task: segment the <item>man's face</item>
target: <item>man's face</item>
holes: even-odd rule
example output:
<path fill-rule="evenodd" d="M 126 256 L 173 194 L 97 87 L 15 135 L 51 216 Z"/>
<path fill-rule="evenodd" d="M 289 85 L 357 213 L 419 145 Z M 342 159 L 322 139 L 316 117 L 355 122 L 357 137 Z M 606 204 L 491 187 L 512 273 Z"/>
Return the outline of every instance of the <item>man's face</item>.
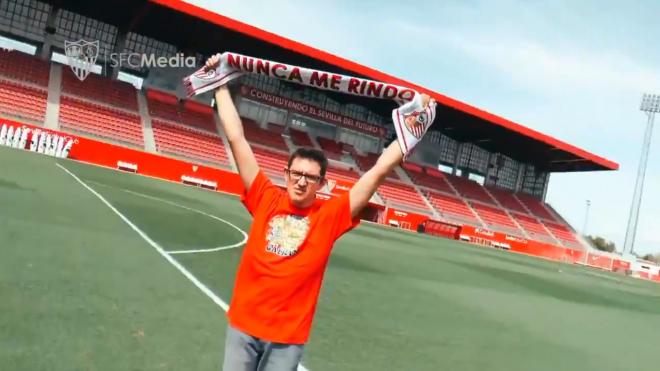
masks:
<path fill-rule="evenodd" d="M 323 185 L 324 179 L 321 178 L 321 167 L 319 163 L 313 160 L 302 158 L 294 158 L 289 168 L 285 173 L 285 177 L 287 182 L 287 192 L 292 204 L 299 208 L 305 208 L 311 206 L 314 202 L 316 198 L 316 193 Z"/>

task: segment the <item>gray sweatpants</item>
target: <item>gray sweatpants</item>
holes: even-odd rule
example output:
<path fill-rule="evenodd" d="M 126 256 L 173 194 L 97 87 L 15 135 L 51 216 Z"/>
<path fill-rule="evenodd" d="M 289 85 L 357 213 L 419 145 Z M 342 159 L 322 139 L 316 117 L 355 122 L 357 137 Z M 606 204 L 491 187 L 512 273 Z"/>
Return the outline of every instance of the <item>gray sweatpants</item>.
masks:
<path fill-rule="evenodd" d="M 223 371 L 296 371 L 302 356 L 304 345 L 296 344 L 284 344 L 268 342 L 249 335 L 228 325 L 225 344 Z"/>

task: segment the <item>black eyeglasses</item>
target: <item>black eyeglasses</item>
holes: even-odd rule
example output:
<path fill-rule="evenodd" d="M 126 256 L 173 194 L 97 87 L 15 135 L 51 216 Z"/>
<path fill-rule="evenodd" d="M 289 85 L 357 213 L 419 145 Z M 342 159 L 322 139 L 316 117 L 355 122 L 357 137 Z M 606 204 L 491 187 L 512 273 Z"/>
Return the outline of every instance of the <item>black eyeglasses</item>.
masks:
<path fill-rule="evenodd" d="M 318 175 L 312 175 L 304 173 L 299 171 L 286 168 L 287 169 L 284 169 L 285 172 L 289 177 L 292 181 L 297 182 L 302 178 L 304 177 L 306 181 L 306 182 L 316 184 L 316 183 L 320 183 L 323 179 L 323 177 Z"/>

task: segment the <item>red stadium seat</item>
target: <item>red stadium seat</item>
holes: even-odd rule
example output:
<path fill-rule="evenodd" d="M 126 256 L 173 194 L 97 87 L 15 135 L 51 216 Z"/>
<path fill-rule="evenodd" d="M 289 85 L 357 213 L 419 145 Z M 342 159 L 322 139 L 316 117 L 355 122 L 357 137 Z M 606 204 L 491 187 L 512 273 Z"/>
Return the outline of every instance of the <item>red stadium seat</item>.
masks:
<path fill-rule="evenodd" d="M 47 90 L 29 86 L 25 86 L 15 82 L 0 80 L 0 113 L 7 115 L 30 120 L 35 121 L 40 123 L 44 122 L 47 102 Z"/>
<path fill-rule="evenodd" d="M 142 128 L 139 116 L 105 106 L 82 101 L 78 99 L 62 96 L 60 103 L 60 117 L 59 119 L 61 128 L 89 134 L 103 138 L 126 143 L 141 147 L 144 147 Z"/>
<path fill-rule="evenodd" d="M 540 222 L 535 218 L 531 216 L 523 214 L 512 212 L 511 215 L 519 224 L 523 228 L 530 238 L 545 242 L 556 243 L 552 237 Z"/>
<path fill-rule="evenodd" d="M 521 213 L 528 214 L 528 212 L 521 202 L 510 192 L 501 189 L 488 187 L 487 189 L 504 208 Z"/>
<path fill-rule="evenodd" d="M 340 161 L 343 155 L 343 149 L 342 145 L 330 139 L 322 137 L 317 137 L 317 141 L 326 154 L 329 159 Z"/>
<path fill-rule="evenodd" d="M 306 147 L 312 147 L 314 146 L 312 141 L 310 137 L 306 132 L 290 128 L 290 134 L 292 142 L 297 146 Z"/>
<path fill-rule="evenodd" d="M 147 98 L 148 103 L 149 111 L 150 116 L 154 119 L 166 120 L 175 123 L 181 123 L 181 116 L 177 107 L 177 105 L 170 102 L 165 102 L 157 99 Z"/>
<path fill-rule="evenodd" d="M 392 181 L 386 180 L 378 189 L 378 193 L 385 203 L 389 205 L 413 209 L 422 212 L 427 213 L 431 212 L 419 193 L 415 189 L 413 186 L 396 181 Z"/>
<path fill-rule="evenodd" d="M 46 87 L 48 86 L 50 66 L 48 62 L 42 60 L 35 56 L 16 51 L 7 51 L 0 48 L 0 74 L 9 79 L 17 81 L 26 82 Z"/>
<path fill-rule="evenodd" d="M 149 109 L 149 113 L 152 118 L 161 122 L 166 121 L 176 124 L 180 124 L 199 129 L 204 130 L 210 133 L 217 134 L 217 130 L 215 122 L 213 108 L 191 100 L 184 101 L 182 105 L 175 96 L 163 92 L 150 90 L 147 94 L 147 101 Z"/>
<path fill-rule="evenodd" d="M 243 118 L 244 125 L 243 126 L 245 135 L 248 141 L 254 143 L 280 151 L 289 152 L 289 149 L 284 139 L 280 134 L 259 128 L 252 120 Z"/>
<path fill-rule="evenodd" d="M 361 170 L 366 172 L 373 167 L 376 163 L 380 155 L 379 154 L 369 153 L 363 156 L 356 153 L 356 152 L 352 154 L 354 158 Z M 399 178 L 395 172 L 391 172 L 388 176 L 388 178 L 399 179 Z"/>
<path fill-rule="evenodd" d="M 577 239 L 574 233 L 570 227 L 558 223 L 544 222 L 545 225 L 550 231 L 563 245 L 571 247 L 581 247 L 580 243 Z"/>
<path fill-rule="evenodd" d="M 473 212 L 465 201 L 458 197 L 449 195 L 444 193 L 434 192 L 430 192 L 426 195 L 429 201 L 438 212 L 444 216 L 457 221 L 464 222 L 474 225 L 479 225 L 481 224 Z"/>
<path fill-rule="evenodd" d="M 447 174 L 446 178 L 454 187 L 458 192 L 466 198 L 473 200 L 480 201 L 484 203 L 492 204 L 496 204 L 492 197 L 486 192 L 483 186 L 478 183 L 468 179 L 452 175 Z"/>
<path fill-rule="evenodd" d="M 456 195 L 456 193 L 447 181 L 443 173 L 428 168 L 424 169 L 418 165 L 409 163 L 404 165 L 404 167 L 407 171 L 407 173 L 413 182 L 418 185 L 438 191 L 453 195 Z"/>
<path fill-rule="evenodd" d="M 214 118 L 214 115 L 212 111 L 205 112 L 191 109 L 184 107 L 180 112 L 181 119 L 181 123 L 190 127 L 201 129 L 207 131 L 211 133 L 217 134 L 217 130 Z"/>
<path fill-rule="evenodd" d="M 134 112 L 138 112 L 138 107 L 136 89 L 130 84 L 120 81 L 107 78 L 93 74 L 89 74 L 84 81 L 80 81 L 70 70 L 64 69 L 62 75 L 62 94 L 68 96 L 72 96 L 82 100 L 92 101 L 99 104 L 105 104 Z"/>
<path fill-rule="evenodd" d="M 534 215 L 542 219 L 553 221 L 556 221 L 556 219 L 548 210 L 545 206 L 544 203 L 533 196 L 521 193 L 516 194 L 517 199 L 529 209 L 532 213 Z"/>
<path fill-rule="evenodd" d="M 478 202 L 471 202 L 472 207 L 486 225 L 491 228 L 497 230 L 516 235 L 521 235 L 523 234 L 514 221 L 506 212 L 498 207 L 486 205 Z"/>
<path fill-rule="evenodd" d="M 269 177 L 283 179 L 284 177 L 284 169 L 286 168 L 288 160 L 288 153 L 270 150 L 255 146 L 252 149 L 260 167 Z"/>
<path fill-rule="evenodd" d="M 359 174 L 356 172 L 351 170 L 347 170 L 335 167 L 329 166 L 326 173 L 326 178 L 331 179 L 348 181 L 354 183 L 359 179 Z"/>
<path fill-rule="evenodd" d="M 283 125 L 272 123 L 268 123 L 267 125 L 268 131 L 282 135 L 284 132 L 285 128 Z"/>
<path fill-rule="evenodd" d="M 182 156 L 192 159 L 230 167 L 228 156 L 222 141 L 219 135 L 195 129 L 182 125 L 173 124 L 157 120 L 153 120 L 152 125 L 157 150 L 161 152 Z"/>

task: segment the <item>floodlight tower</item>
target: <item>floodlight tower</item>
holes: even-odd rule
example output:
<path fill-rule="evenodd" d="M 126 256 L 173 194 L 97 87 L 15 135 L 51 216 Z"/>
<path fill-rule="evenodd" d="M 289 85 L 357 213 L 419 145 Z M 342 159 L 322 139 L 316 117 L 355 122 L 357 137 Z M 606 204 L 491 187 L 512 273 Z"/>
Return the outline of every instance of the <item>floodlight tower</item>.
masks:
<path fill-rule="evenodd" d="M 652 134 L 655 114 L 660 112 L 660 95 L 648 94 L 644 94 L 641 103 L 640 108 L 648 117 L 641 154 L 635 186 L 627 227 L 624 244 L 623 252 L 633 253 L 638 221 L 640 207 L 642 198 L 646 169 Z"/>
<path fill-rule="evenodd" d="M 584 222 L 582 230 L 582 234 L 585 238 L 587 235 L 587 228 L 589 217 L 590 208 L 591 204 L 591 200 L 589 200 L 587 199 L 585 203 L 585 215 Z"/>

